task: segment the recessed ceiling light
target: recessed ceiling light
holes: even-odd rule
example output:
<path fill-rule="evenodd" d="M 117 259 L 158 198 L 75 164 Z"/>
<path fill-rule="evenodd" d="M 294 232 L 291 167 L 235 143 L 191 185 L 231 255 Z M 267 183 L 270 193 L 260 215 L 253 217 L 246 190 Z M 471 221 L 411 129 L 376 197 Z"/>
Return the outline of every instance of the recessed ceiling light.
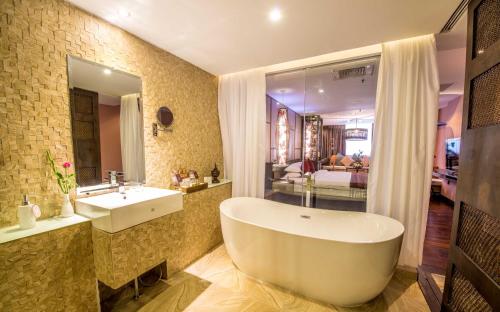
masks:
<path fill-rule="evenodd" d="M 106 68 L 104 70 L 103 68 L 103 73 L 106 75 L 111 75 L 112 71 L 110 69 Z"/>
<path fill-rule="evenodd" d="M 120 9 L 119 12 L 118 12 L 120 16 L 125 18 L 126 17 L 130 17 L 131 13 L 128 11 L 124 9 Z"/>
<path fill-rule="evenodd" d="M 321 88 L 317 91 L 320 93 L 324 93 L 325 92 L 323 88 L 322 90 Z"/>
<path fill-rule="evenodd" d="M 280 20 L 281 20 L 282 16 L 281 10 L 278 8 L 273 8 L 269 13 L 269 18 L 272 22 L 276 22 Z"/>

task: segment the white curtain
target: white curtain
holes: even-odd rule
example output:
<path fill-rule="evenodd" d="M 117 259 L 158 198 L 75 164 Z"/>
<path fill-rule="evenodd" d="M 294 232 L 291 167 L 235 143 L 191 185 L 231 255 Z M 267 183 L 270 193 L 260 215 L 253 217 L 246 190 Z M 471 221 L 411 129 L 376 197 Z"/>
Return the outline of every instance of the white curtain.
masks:
<path fill-rule="evenodd" d="M 120 118 L 120 130 L 122 165 L 124 173 L 124 177 L 126 181 L 145 182 L 145 169 L 144 152 L 142 107 L 139 94 L 130 94 L 121 97 Z"/>
<path fill-rule="evenodd" d="M 232 180 L 232 193 L 234 197 L 241 196 L 258 197 L 262 198 L 264 194 L 265 166 L 265 112 L 266 100 L 265 73 L 257 69 L 243 72 L 221 76 L 219 80 L 218 105 L 223 144 L 224 164 L 224 177 Z"/>
<path fill-rule="evenodd" d="M 423 242 L 425 236 L 437 123 L 439 87 L 435 41 L 433 34 L 383 44 L 377 87 L 375 127 L 372 149 L 373 159 L 371 163 L 368 184 L 367 211 L 392 217 L 403 223 L 405 231 L 399 265 L 416 268 L 422 261 Z"/>

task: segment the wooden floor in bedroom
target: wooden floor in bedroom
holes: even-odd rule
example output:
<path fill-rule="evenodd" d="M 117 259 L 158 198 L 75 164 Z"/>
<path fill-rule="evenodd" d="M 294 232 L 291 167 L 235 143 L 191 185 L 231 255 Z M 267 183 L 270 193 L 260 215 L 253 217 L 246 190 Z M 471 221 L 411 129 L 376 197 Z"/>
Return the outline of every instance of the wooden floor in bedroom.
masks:
<path fill-rule="evenodd" d="M 453 211 L 453 207 L 449 201 L 440 197 L 431 197 L 429 207 L 426 234 L 424 243 L 423 258 L 423 264 L 422 266 L 426 271 L 445 275 L 448 261 L 448 254 L 450 241 Z"/>
<path fill-rule="evenodd" d="M 305 311 L 309 312 L 346 311 L 430 311 L 416 280 L 416 274 L 398 270 L 383 293 L 371 301 L 359 307 L 343 308 L 312 301 L 275 286 L 254 279 L 239 271 L 233 264 L 226 251 L 225 246 L 221 245 L 194 263 L 183 271 L 176 274 L 165 281 L 161 281 L 155 286 L 142 289 L 143 295 L 135 302 L 132 298 L 132 288 L 125 294 L 123 300 L 117 300 L 116 305 L 102 311 L 114 311 L 235 311 L 257 312 L 287 311 Z"/>

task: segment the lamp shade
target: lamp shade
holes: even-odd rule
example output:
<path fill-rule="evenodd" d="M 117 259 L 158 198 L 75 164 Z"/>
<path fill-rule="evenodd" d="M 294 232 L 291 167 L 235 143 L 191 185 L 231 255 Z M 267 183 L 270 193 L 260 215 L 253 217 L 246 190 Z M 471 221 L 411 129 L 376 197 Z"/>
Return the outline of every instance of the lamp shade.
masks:
<path fill-rule="evenodd" d="M 368 136 L 368 129 L 362 128 L 348 128 L 350 129 L 345 129 L 345 138 L 346 140 L 355 141 L 360 141 L 367 140 Z"/>

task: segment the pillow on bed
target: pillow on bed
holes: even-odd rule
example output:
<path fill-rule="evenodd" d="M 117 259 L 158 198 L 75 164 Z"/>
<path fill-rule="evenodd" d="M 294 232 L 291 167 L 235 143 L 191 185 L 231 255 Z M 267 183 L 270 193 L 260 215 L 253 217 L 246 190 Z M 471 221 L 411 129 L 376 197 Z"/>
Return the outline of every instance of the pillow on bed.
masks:
<path fill-rule="evenodd" d="M 336 160 L 335 165 L 340 166 L 344 165 L 341 162 L 344 157 L 344 155 L 340 153 L 339 152 L 336 156 Z"/>
<path fill-rule="evenodd" d="M 352 158 L 348 156 L 345 156 L 341 161 L 341 162 L 344 166 L 349 167 L 353 162 Z"/>
<path fill-rule="evenodd" d="M 301 162 L 297 162 L 295 163 L 294 163 L 285 168 L 284 171 L 287 172 L 301 173 Z"/>
<path fill-rule="evenodd" d="M 330 158 L 330 165 L 335 165 L 336 161 L 336 157 L 337 159 L 336 155 L 332 155 Z"/>

